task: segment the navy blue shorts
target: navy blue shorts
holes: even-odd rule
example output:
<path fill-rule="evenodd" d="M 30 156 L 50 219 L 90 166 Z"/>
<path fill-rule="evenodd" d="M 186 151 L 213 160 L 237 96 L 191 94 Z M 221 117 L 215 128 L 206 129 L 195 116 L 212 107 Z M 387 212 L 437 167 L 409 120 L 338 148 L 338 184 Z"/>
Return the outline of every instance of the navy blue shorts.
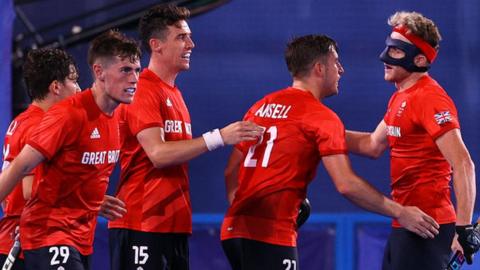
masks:
<path fill-rule="evenodd" d="M 298 253 L 296 247 L 283 246 L 270 244 L 263 242 L 241 238 L 235 238 L 222 241 L 222 246 L 233 270 L 263 270 L 267 269 L 272 270 L 299 270 L 298 259 Z"/>
<path fill-rule="evenodd" d="M 446 269 L 449 260 L 452 253 L 451 246 L 455 232 L 455 223 L 445 224 L 440 226 L 439 233 L 434 239 L 425 239 L 403 228 L 393 228 L 387 243 L 384 255 L 382 269 L 385 270 L 436 270 Z"/>
<path fill-rule="evenodd" d="M 23 270 L 25 269 L 24 264 L 24 260 L 19 258 L 17 258 L 12 268 L 10 269 L 15 270 Z M 2 267 L 6 261 L 7 255 L 3 254 L 0 254 L 0 267 Z"/>
<path fill-rule="evenodd" d="M 189 234 L 163 233 L 150 233 L 124 229 L 109 229 L 109 238 L 111 270 L 128 270 L 132 269 L 155 270 L 189 270 L 189 259 L 188 238 Z"/>
<path fill-rule="evenodd" d="M 78 250 L 70 246 L 59 245 L 57 246 L 52 246 L 31 250 L 24 250 L 25 264 L 25 269 L 30 270 L 90 270 L 90 256 L 81 255 Z"/>

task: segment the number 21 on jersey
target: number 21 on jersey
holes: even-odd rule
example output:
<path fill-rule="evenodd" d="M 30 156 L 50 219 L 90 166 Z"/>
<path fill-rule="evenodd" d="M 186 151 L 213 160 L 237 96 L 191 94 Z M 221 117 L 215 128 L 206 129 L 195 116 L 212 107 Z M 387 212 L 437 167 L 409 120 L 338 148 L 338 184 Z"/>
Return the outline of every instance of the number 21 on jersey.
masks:
<path fill-rule="evenodd" d="M 274 142 L 277 137 L 277 127 L 275 126 L 270 126 L 265 132 L 270 134 L 270 138 L 269 139 L 266 143 L 265 151 L 264 152 L 262 161 L 261 166 L 265 168 L 267 167 L 274 144 Z M 264 139 L 264 135 L 262 135 L 256 144 L 250 147 L 248 151 L 247 155 L 244 161 L 244 167 L 256 167 L 257 165 L 257 159 L 254 159 L 253 157 L 255 153 L 256 148 L 261 144 L 262 144 Z"/>

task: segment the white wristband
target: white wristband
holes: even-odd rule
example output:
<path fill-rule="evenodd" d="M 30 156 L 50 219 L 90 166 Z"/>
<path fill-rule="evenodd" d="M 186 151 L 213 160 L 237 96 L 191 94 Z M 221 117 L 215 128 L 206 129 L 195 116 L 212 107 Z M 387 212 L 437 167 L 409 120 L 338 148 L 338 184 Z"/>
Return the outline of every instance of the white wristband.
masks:
<path fill-rule="evenodd" d="M 212 151 L 220 147 L 224 146 L 224 142 L 223 140 L 220 132 L 219 129 L 214 129 L 214 130 L 207 132 L 202 135 L 207 147 L 209 151 Z"/>

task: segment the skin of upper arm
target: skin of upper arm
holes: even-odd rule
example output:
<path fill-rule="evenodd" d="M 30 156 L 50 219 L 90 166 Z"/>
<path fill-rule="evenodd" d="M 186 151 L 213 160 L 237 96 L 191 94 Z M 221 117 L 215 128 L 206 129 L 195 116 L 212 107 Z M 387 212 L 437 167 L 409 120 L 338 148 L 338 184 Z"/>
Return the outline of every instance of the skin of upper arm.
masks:
<path fill-rule="evenodd" d="M 354 179 L 355 175 L 351 167 L 350 161 L 347 155 L 343 154 L 338 154 L 336 155 L 331 155 L 322 157 L 322 162 L 324 166 L 331 178 L 338 191 L 343 194 L 349 189 L 350 180 Z"/>
<path fill-rule="evenodd" d="M 461 134 L 459 129 L 452 129 L 441 136 L 435 141 L 440 150 L 443 155 L 454 169 L 457 166 L 466 160 L 471 160 L 470 156 L 466 147 L 462 139 Z"/>
<path fill-rule="evenodd" d="M 162 128 L 158 127 L 153 127 L 142 130 L 138 133 L 136 137 L 143 149 L 146 153 L 150 160 L 153 162 L 157 148 L 158 147 L 165 142 L 164 139 L 164 133 Z"/>

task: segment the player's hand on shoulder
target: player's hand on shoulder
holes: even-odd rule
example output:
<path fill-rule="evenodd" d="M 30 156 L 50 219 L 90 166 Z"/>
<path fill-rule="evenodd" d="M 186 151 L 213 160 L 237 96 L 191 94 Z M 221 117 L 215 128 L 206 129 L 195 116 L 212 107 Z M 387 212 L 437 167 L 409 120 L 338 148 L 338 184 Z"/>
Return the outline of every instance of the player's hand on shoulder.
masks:
<path fill-rule="evenodd" d="M 264 128 L 252 122 L 248 121 L 239 121 L 230 124 L 220 130 L 221 135 L 224 142 L 224 144 L 233 145 L 238 143 L 242 141 L 253 141 L 258 139 L 264 132 Z"/>
<path fill-rule="evenodd" d="M 127 212 L 125 204 L 123 201 L 115 197 L 109 195 L 105 195 L 104 200 L 100 208 L 99 215 L 111 221 L 124 217 L 122 216 Z"/>
<path fill-rule="evenodd" d="M 404 228 L 418 235 L 423 238 L 434 238 L 439 232 L 439 226 L 437 222 L 431 217 L 425 213 L 417 207 L 411 206 L 404 206 L 397 220 Z"/>

